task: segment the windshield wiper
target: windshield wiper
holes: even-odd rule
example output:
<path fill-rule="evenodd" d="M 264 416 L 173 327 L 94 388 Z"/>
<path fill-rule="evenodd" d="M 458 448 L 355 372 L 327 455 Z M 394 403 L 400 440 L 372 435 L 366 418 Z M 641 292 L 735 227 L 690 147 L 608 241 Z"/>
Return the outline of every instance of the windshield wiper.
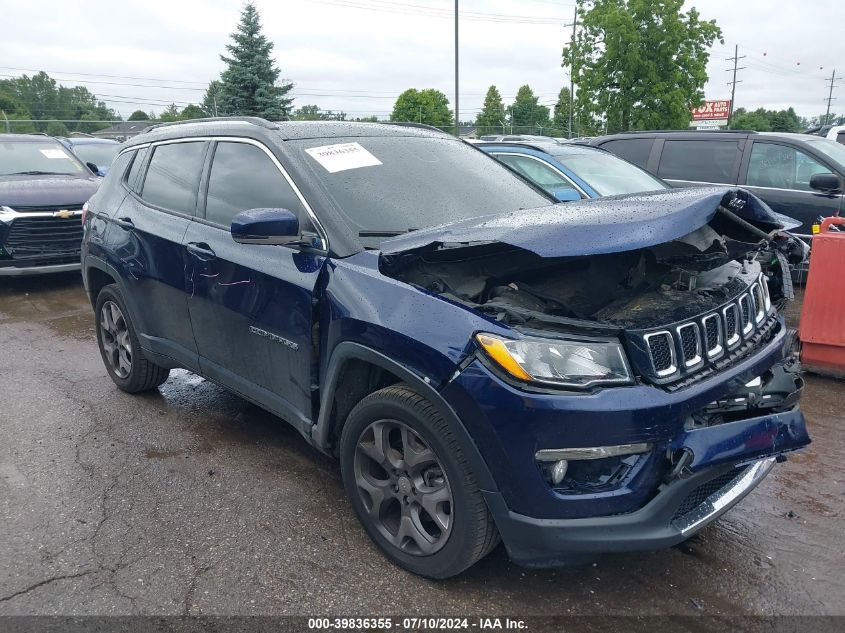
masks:
<path fill-rule="evenodd" d="M 5 175 L 70 175 L 63 172 L 33 170 L 23 171 L 10 173 Z"/>
<path fill-rule="evenodd" d="M 413 231 L 417 229 L 408 229 L 404 230 L 386 230 L 382 231 L 376 230 L 371 230 L 359 231 L 358 237 L 365 238 L 387 238 L 402 235 Z"/>

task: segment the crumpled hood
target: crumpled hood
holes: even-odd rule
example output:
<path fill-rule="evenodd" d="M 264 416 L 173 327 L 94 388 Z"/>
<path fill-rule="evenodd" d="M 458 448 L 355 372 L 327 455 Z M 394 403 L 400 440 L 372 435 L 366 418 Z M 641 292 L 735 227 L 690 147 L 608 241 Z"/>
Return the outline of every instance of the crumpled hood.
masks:
<path fill-rule="evenodd" d="M 773 228 L 781 225 L 781 220 L 763 201 L 745 190 L 722 187 L 676 189 L 633 195 L 606 197 L 480 217 L 416 231 L 384 240 L 380 248 L 383 254 L 394 254 L 418 249 L 433 244 L 462 244 L 500 242 L 521 248 L 543 257 L 584 256 L 628 251 L 663 244 L 685 236 L 707 224 L 722 205 L 747 221 Z"/>
<path fill-rule="evenodd" d="M 101 180 L 95 177 L 77 176 L 46 175 L 42 176 L 24 175 L 0 176 L 0 206 L 7 206 L 17 210 L 31 208 L 63 206 L 74 207 L 81 207 L 97 190 Z"/>

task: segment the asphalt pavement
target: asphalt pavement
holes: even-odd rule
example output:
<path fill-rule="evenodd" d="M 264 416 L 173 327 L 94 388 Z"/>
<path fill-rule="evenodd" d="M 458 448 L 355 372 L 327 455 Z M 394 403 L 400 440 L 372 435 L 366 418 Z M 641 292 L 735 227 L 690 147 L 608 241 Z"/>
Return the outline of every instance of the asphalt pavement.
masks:
<path fill-rule="evenodd" d="M 158 391 L 137 397 L 121 393 L 107 377 L 94 340 L 93 313 L 77 274 L 0 282 L 0 615 L 58 614 L 117 615 L 243 614 L 632 615 L 845 615 L 845 442 L 844 383 L 809 375 L 803 402 L 813 442 L 807 450 L 792 456 L 740 505 L 684 545 L 664 551 L 603 556 L 594 566 L 534 572 L 511 564 L 502 547 L 461 576 L 441 583 L 418 578 L 390 564 L 369 541 L 346 502 L 336 463 L 314 450 L 286 423 L 191 373 L 176 370 Z"/>

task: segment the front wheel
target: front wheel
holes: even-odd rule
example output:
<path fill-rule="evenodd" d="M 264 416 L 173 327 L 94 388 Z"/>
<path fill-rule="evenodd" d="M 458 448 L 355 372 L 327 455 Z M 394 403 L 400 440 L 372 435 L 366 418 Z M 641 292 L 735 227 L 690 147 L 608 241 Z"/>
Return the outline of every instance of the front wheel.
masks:
<path fill-rule="evenodd" d="M 96 333 L 99 349 L 109 376 L 120 389 L 129 393 L 148 391 L 161 385 L 169 377 L 169 369 L 158 366 L 145 358 L 141 349 L 134 326 L 131 320 L 120 290 L 115 283 L 103 288 L 98 295 L 95 308 L 96 320 Z"/>
<path fill-rule="evenodd" d="M 382 389 L 367 396 L 352 410 L 343 429 L 340 445 L 341 468 L 344 486 L 359 519 L 370 537 L 391 559 L 406 569 L 423 576 L 440 579 L 458 574 L 489 553 L 498 542 L 498 534 L 475 479 L 449 426 L 431 403 L 408 386 L 400 384 Z"/>

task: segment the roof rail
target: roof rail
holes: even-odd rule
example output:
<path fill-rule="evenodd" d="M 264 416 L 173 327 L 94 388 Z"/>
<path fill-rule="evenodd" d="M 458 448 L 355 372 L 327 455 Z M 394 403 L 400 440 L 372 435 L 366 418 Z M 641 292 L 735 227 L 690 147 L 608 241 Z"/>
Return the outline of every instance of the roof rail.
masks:
<path fill-rule="evenodd" d="M 633 130 L 621 132 L 614 134 L 608 134 L 608 136 L 612 135 L 621 134 L 619 135 L 629 134 L 633 135 L 638 134 L 665 133 L 699 133 L 706 134 L 717 133 L 715 134 L 732 133 L 757 134 L 758 132 L 753 130 L 733 129 L 724 129 L 702 130 L 692 129 L 684 130 L 675 129 L 671 130 Z"/>
<path fill-rule="evenodd" d="M 414 122 L 385 121 L 384 121 L 383 124 L 398 126 L 403 127 L 408 127 L 424 129 L 435 131 L 446 134 L 444 130 L 431 125 Z"/>
<path fill-rule="evenodd" d="M 277 129 L 277 125 L 263 118 L 248 116 L 233 116 L 229 117 L 213 117 L 166 122 L 155 124 L 147 127 L 142 131 L 145 133 L 160 128 L 191 123 L 209 123 L 226 121 L 230 121 L 248 123 L 267 129 Z"/>

